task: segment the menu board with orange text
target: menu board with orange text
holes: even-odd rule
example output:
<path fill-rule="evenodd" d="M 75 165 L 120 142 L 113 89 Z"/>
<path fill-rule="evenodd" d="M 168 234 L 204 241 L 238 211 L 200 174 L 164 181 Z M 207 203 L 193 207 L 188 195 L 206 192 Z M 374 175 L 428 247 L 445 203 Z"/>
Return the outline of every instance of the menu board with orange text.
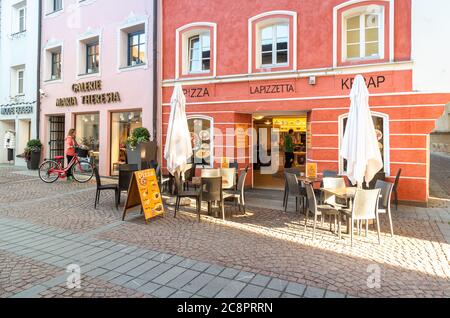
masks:
<path fill-rule="evenodd" d="M 131 180 L 126 204 L 125 205 L 123 219 L 124 219 L 128 211 L 134 207 L 141 206 L 146 222 L 153 218 L 164 214 L 164 208 L 162 199 L 155 170 L 153 169 L 147 169 L 149 170 L 138 171 L 134 173 Z"/>

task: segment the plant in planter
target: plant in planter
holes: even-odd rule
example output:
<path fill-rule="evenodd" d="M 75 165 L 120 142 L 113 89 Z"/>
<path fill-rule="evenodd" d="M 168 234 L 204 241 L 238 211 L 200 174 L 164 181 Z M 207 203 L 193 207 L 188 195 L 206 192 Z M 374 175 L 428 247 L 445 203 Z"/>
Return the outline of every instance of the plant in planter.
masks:
<path fill-rule="evenodd" d="M 150 134 L 147 128 L 136 128 L 131 135 L 127 140 L 127 146 L 126 144 L 127 152 L 127 164 L 137 164 L 139 169 L 143 168 L 142 167 L 142 162 L 149 162 L 156 159 L 156 146 L 155 142 L 150 142 Z"/>
<path fill-rule="evenodd" d="M 28 142 L 23 155 L 24 159 L 26 160 L 28 169 L 32 170 L 36 170 L 40 168 L 39 167 L 41 156 L 42 145 L 41 141 L 37 139 L 33 139 Z"/>

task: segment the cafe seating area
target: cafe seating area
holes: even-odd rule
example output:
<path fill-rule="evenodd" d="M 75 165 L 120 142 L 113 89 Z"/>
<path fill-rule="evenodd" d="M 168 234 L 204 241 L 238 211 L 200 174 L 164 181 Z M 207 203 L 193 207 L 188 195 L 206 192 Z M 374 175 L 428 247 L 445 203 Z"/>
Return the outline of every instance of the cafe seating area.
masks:
<path fill-rule="evenodd" d="M 285 188 L 283 194 L 283 209 L 285 213 L 297 213 L 300 220 L 304 221 L 304 232 L 312 228 L 312 236 L 315 240 L 317 230 L 330 231 L 340 240 L 343 236 L 343 227 L 353 245 L 355 231 L 359 236 L 364 233 L 367 238 L 370 226 L 377 232 L 378 242 L 381 245 L 380 234 L 380 217 L 387 217 L 389 226 L 388 232 L 393 238 L 394 234 L 391 204 L 396 184 L 398 184 L 401 172 L 400 170 L 394 183 L 378 179 L 367 187 L 354 187 L 345 176 L 340 176 L 336 171 L 324 171 L 320 176 L 308 177 L 302 171 L 294 169 L 285 169 Z M 249 167 L 239 170 L 236 164 L 231 163 L 218 169 L 205 168 L 194 164 L 189 164 L 184 175 L 170 175 L 164 176 L 158 162 L 142 162 L 141 170 L 150 169 L 155 169 L 160 191 L 170 197 L 165 201 L 166 205 L 170 205 L 170 198 L 174 199 L 173 203 L 175 219 L 179 213 L 184 202 L 195 203 L 195 209 L 198 222 L 202 219 L 200 214 L 205 213 L 211 217 L 232 220 L 234 215 L 246 215 L 246 183 Z M 95 209 L 100 202 L 100 193 L 105 190 L 115 191 L 114 204 L 118 209 L 121 203 L 121 194 L 128 192 L 133 173 L 139 170 L 138 165 L 128 164 L 119 165 L 119 174 L 117 183 L 111 184 L 103 184 L 96 171 L 97 191 L 95 202 Z M 227 218 L 225 211 L 226 204 L 230 204 L 231 217 Z M 295 198 L 295 211 L 289 208 Z M 206 213 L 202 207 L 203 202 L 207 206 Z"/>
<path fill-rule="evenodd" d="M 401 170 L 397 175 L 395 182 L 391 183 L 377 179 L 368 186 L 362 187 L 353 186 L 345 176 L 339 176 L 337 172 L 329 171 L 324 172 L 321 177 L 309 178 L 299 171 L 291 170 L 285 172 L 286 184 L 283 203 L 284 209 L 287 212 L 290 195 L 296 199 L 295 212 L 299 210 L 299 205 L 301 201 L 305 215 L 305 230 L 306 232 L 310 214 L 313 218 L 313 239 L 314 239 L 319 217 L 322 230 L 328 216 L 329 229 L 340 239 L 342 238 L 341 228 L 343 221 L 347 226 L 346 234 L 350 235 L 352 245 L 355 229 L 360 236 L 365 226 L 365 236 L 368 237 L 369 226 L 373 225 L 377 232 L 379 245 L 381 244 L 380 233 L 380 216 L 387 216 L 389 220 L 389 233 L 394 237 L 394 227 L 392 222 L 391 205 L 394 188 L 399 181 Z"/>

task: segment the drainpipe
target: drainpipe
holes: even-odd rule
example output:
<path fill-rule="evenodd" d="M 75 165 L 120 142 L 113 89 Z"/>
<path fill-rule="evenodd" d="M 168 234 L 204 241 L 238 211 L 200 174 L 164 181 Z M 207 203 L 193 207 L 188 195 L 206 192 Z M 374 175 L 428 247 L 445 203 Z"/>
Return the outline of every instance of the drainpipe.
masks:
<path fill-rule="evenodd" d="M 158 58 L 158 0 L 153 0 L 153 140 L 157 142 L 157 137 L 158 111 Z"/>
<path fill-rule="evenodd" d="M 42 29 L 42 0 L 38 0 L 38 15 L 39 13 L 38 22 L 38 30 L 37 61 L 37 87 L 36 110 L 36 138 L 39 139 L 40 137 L 40 118 L 41 96 L 40 92 L 41 86 L 40 82 L 41 64 L 41 51 Z"/>

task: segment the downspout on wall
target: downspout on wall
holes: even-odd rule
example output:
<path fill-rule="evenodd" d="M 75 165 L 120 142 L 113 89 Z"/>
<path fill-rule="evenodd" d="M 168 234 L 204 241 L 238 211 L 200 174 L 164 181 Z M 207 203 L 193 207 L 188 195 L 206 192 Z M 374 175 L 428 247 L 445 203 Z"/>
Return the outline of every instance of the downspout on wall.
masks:
<path fill-rule="evenodd" d="M 41 95 L 40 91 L 41 87 L 40 81 L 41 65 L 41 49 L 42 43 L 41 45 L 42 33 L 42 0 L 39 0 L 38 7 L 39 14 L 38 21 L 38 43 L 37 48 L 38 52 L 37 57 L 37 83 L 36 88 L 37 86 L 36 105 L 36 138 L 39 139 L 40 137 L 40 117 L 41 99 Z"/>
<path fill-rule="evenodd" d="M 158 80 L 158 16 L 159 18 L 158 9 L 158 0 L 153 0 L 153 129 L 152 135 L 155 142 L 158 136 L 157 134 L 158 132 L 157 126 L 158 124 L 158 93 L 159 93 L 158 89 L 159 85 Z"/>

